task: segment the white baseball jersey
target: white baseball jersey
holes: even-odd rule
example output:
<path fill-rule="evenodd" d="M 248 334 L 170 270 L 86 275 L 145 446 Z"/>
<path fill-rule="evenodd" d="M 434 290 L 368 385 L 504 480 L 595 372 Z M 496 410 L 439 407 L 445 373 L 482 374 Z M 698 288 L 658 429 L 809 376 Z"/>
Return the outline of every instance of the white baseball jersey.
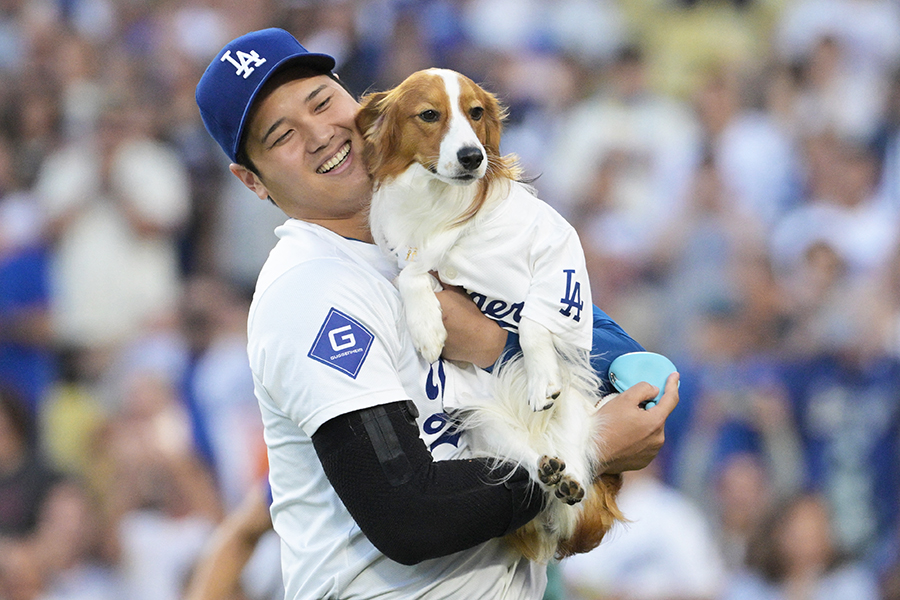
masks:
<path fill-rule="evenodd" d="M 592 344 L 592 300 L 583 250 L 576 231 L 556 210 L 532 194 L 526 186 L 514 183 L 510 188 L 510 195 L 479 219 L 455 244 L 439 268 L 441 281 L 467 289 L 483 312 L 506 328 L 515 331 L 522 316 L 532 319 L 575 346 L 590 351 Z"/>
<path fill-rule="evenodd" d="M 466 449 L 442 412 L 442 399 L 458 388 L 473 391 L 473 374 L 444 362 L 427 365 L 414 350 L 406 332 L 399 295 L 391 282 L 397 271 L 376 245 L 345 239 L 324 228 L 294 219 L 276 230 L 279 239 L 260 274 L 249 317 L 249 356 L 265 430 L 273 498 L 272 513 L 274 527 L 282 539 L 282 564 L 287 599 L 352 598 L 404 599 L 429 598 L 540 599 L 546 584 L 545 569 L 518 556 L 502 540 L 494 539 L 470 550 L 406 567 L 385 557 L 364 536 L 328 482 L 310 439 L 319 426 L 337 415 L 372 406 L 410 398 L 418 407 L 420 435 L 437 460 L 458 457 Z"/>

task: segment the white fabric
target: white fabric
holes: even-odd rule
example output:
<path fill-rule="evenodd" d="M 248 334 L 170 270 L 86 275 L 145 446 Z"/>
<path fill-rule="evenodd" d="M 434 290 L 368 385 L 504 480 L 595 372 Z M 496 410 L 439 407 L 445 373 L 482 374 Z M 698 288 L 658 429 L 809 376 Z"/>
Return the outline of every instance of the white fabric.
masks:
<path fill-rule="evenodd" d="M 583 251 L 577 233 L 553 208 L 529 192 L 524 186 L 513 185 L 509 196 L 494 208 L 456 243 L 438 270 L 443 282 L 480 294 L 474 298 L 486 315 L 515 329 L 522 315 L 530 318 L 579 348 L 590 351 L 592 343 L 592 298 Z"/>
<path fill-rule="evenodd" d="M 265 429 L 273 497 L 273 523 L 282 540 L 282 562 L 287 600 L 326 598 L 541 598 L 547 580 L 544 568 L 517 557 L 501 540 L 492 540 L 473 549 L 408 567 L 387 559 L 366 539 L 328 482 L 318 460 L 310 437 L 325 421 L 349 411 L 410 398 L 418 407 L 421 436 L 437 459 L 453 458 L 463 451 L 448 434 L 442 414 L 441 396 L 454 394 L 457 381 L 465 374 L 450 364 L 436 363 L 434 373 L 416 354 L 406 333 L 399 295 L 390 281 L 397 271 L 376 246 L 342 238 L 327 229 L 292 219 L 275 232 L 280 239 L 262 270 L 250 312 L 248 350 Z"/>

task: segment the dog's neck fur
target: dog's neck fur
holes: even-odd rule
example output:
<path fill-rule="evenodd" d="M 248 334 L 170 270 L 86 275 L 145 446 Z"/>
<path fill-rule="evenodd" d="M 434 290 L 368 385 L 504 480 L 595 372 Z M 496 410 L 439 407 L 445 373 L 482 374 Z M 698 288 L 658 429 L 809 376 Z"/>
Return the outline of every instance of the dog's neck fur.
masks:
<path fill-rule="evenodd" d="M 414 163 L 397 177 L 376 184 L 373 196 L 370 220 L 377 241 L 384 241 L 392 250 L 403 246 L 420 247 L 435 239 L 436 235 L 456 230 L 460 235 L 505 198 L 509 193 L 512 182 L 506 179 L 481 180 L 465 185 L 451 185 L 437 179 L 418 163 Z M 466 218 L 483 184 L 489 186 L 484 203 L 471 218 Z"/>

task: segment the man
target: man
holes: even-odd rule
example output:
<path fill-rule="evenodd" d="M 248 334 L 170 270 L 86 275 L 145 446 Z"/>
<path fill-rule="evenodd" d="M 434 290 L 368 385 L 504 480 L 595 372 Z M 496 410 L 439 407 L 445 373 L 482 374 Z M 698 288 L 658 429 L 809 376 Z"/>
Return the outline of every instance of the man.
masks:
<path fill-rule="evenodd" d="M 442 411 L 442 397 L 480 392 L 469 369 L 441 360 L 429 365 L 415 353 L 405 328 L 399 296 L 391 281 L 397 270 L 373 243 L 366 216 L 372 188 L 361 155 L 363 141 L 354 123 L 358 105 L 333 74 L 333 58 L 307 52 L 287 31 L 267 29 L 236 38 L 213 60 L 197 87 L 197 101 L 208 130 L 232 161 L 231 172 L 262 199 L 269 199 L 292 218 L 276 231 L 280 239 L 261 271 L 249 317 L 249 353 L 269 451 L 273 525 L 281 538 L 286 598 L 540 598 L 547 581 L 544 568 L 517 555 L 499 538 L 531 520 L 546 501 L 521 468 L 507 466 L 494 469 L 484 460 L 464 459 L 465 440 Z M 658 392 L 650 384 L 638 385 L 606 405 L 603 416 L 611 425 L 605 464 L 609 473 L 646 466 L 662 445 L 664 420 L 679 399 L 673 376 L 658 407 L 645 412 L 637 406 Z M 440 293 L 448 335 L 443 357 L 489 367 L 498 359 L 508 340 L 507 332 L 481 314 L 464 293 L 449 290 Z M 640 349 L 625 333 L 613 327 L 620 349 Z"/>

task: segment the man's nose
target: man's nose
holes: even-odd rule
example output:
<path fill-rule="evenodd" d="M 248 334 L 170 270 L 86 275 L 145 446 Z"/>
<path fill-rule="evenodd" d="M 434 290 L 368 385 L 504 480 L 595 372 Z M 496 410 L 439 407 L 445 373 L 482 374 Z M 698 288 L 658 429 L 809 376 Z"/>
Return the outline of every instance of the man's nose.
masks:
<path fill-rule="evenodd" d="M 334 136 L 335 128 L 329 124 L 310 123 L 305 129 L 305 135 L 308 135 L 307 144 L 308 150 L 312 153 L 318 152 L 326 148 L 329 144 Z"/>

